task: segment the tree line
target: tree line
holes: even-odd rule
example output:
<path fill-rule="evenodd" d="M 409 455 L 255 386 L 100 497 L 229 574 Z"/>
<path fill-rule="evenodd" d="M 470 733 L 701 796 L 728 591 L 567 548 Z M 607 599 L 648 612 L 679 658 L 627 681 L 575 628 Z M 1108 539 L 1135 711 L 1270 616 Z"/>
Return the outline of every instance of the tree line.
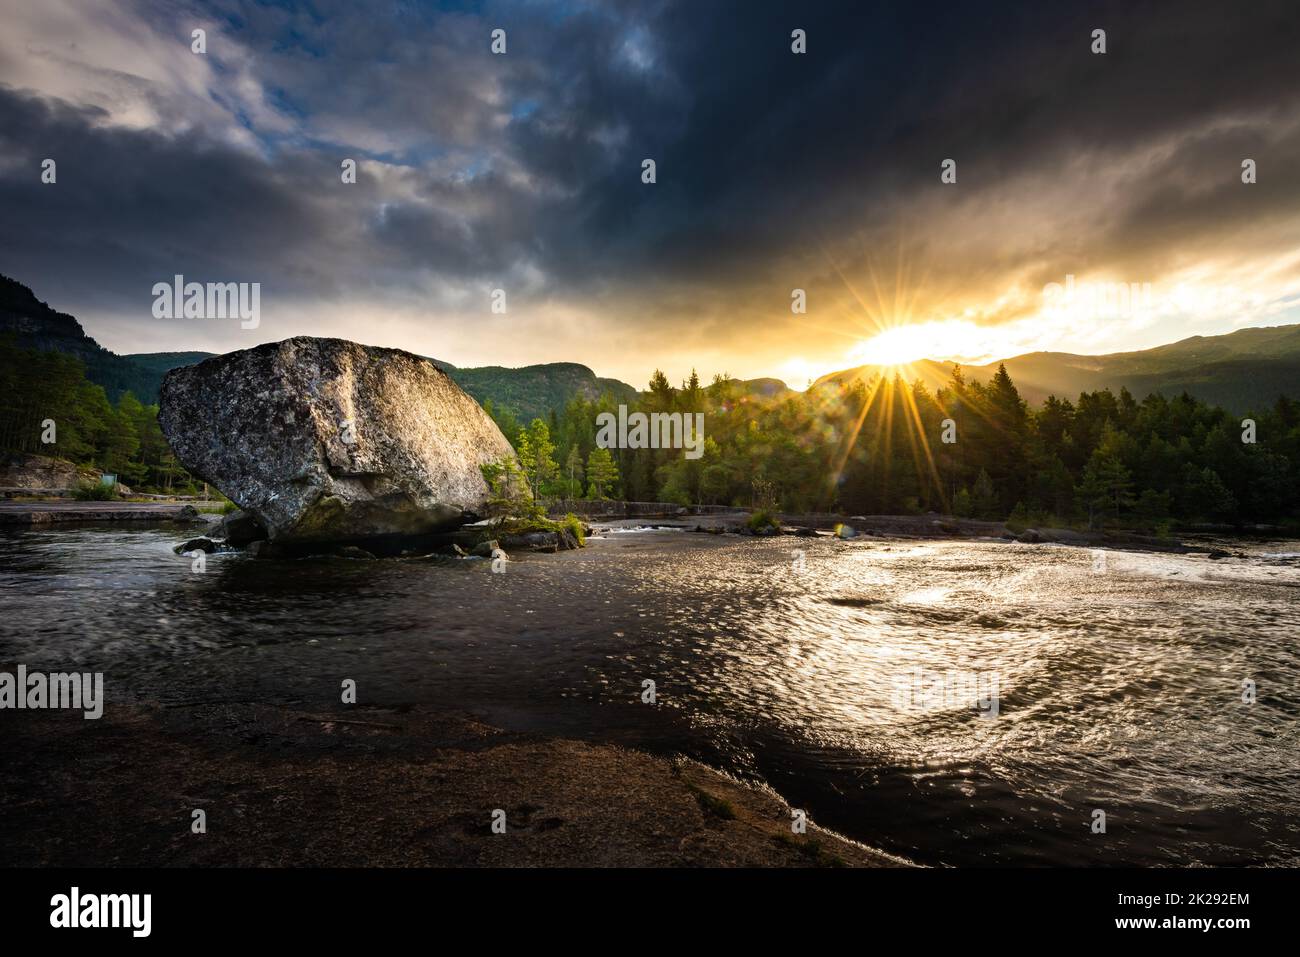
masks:
<path fill-rule="evenodd" d="M 808 392 L 766 397 L 721 374 L 705 387 L 695 374 L 676 388 L 657 370 L 645 391 L 628 404 L 630 412 L 705 413 L 704 455 L 691 461 L 674 449 L 598 449 L 595 439 L 598 414 L 617 411 L 617 399 L 574 396 L 562 410 L 523 426 L 509 411 L 485 406 L 518 451 L 534 494 L 552 498 L 601 497 L 846 514 L 943 514 L 1048 525 L 1115 524 L 1159 530 L 1170 523 L 1294 523 L 1300 520 L 1300 404 L 1281 396 L 1271 408 L 1239 418 L 1184 393 L 1172 398 L 1153 393 L 1139 402 L 1125 389 L 1081 393 L 1075 401 L 1051 396 L 1037 409 L 1026 404 L 1003 366 L 987 384 L 966 380 L 959 366 L 937 392 L 899 375 L 824 385 Z M 600 462 L 597 483 L 589 481 L 593 461 Z"/>

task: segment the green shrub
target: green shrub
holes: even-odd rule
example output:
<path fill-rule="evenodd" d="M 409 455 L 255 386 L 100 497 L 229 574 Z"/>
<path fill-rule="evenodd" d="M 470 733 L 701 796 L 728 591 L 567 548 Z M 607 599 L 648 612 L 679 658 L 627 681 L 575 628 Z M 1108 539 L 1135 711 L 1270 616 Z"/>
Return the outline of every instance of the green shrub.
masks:
<path fill-rule="evenodd" d="M 489 516 L 500 518 L 518 517 L 539 518 L 544 517 L 544 509 L 531 493 L 524 475 L 513 457 L 507 456 L 496 462 L 481 464 L 480 469 L 491 494 L 488 505 Z"/>
<path fill-rule="evenodd" d="M 558 523 L 562 528 L 565 528 L 575 537 L 579 544 L 585 546 L 585 524 L 574 514 L 570 512 Z"/>
<path fill-rule="evenodd" d="M 117 485 L 105 485 L 99 482 L 95 482 L 82 485 L 73 492 L 73 498 L 78 501 L 115 501 L 120 498 Z"/>

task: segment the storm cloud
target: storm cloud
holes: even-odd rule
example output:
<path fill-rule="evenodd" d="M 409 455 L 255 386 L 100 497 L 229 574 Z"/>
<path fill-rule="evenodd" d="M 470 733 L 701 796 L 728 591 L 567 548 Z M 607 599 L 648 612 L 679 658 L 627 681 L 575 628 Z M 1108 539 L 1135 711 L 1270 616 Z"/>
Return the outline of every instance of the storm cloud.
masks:
<path fill-rule="evenodd" d="M 1020 4 L 709 3 L 195 4 L 0 0 L 0 271 L 21 280 L 117 351 L 238 347 L 307 332 L 408 348 L 461 364 L 574 360 L 639 383 L 656 363 L 680 378 L 690 369 L 776 375 L 793 356 L 812 369 L 837 367 L 848 346 L 893 323 L 965 320 L 979 328 L 1016 330 L 1006 341 L 1093 351 L 1295 319 L 1300 270 L 1300 17 L 1293 4 Z M 1087 318 L 1041 322 L 1041 288 L 1070 274 L 1159 284 L 1190 278 L 1243 292 L 1206 314 L 1169 313 L 1097 329 Z M 152 319 L 150 287 L 178 273 L 199 281 L 261 281 L 264 322 L 258 330 Z M 808 315 L 791 315 L 790 290 L 808 290 Z M 491 289 L 507 290 L 509 313 L 489 313 Z M 957 160 L 957 184 L 940 183 L 940 162 Z M 42 159 L 57 160 L 57 184 L 40 182 Z M 1258 183 L 1241 184 L 1242 159 L 1258 163 Z M 490 32 L 506 30 L 507 54 L 492 55 Z M 341 183 L 340 162 L 357 160 L 357 183 Z M 207 53 L 191 53 L 191 31 L 207 30 Z M 641 183 L 642 159 L 657 161 L 657 183 Z M 807 54 L 791 53 L 793 29 L 807 31 Z M 1107 53 L 1090 51 L 1095 28 L 1106 29 Z"/>

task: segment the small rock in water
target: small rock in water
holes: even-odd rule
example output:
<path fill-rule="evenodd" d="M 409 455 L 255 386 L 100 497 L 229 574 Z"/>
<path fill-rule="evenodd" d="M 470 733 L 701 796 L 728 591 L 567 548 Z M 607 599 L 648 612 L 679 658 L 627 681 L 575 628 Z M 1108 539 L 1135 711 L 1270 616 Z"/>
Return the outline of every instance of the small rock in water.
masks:
<path fill-rule="evenodd" d="M 185 542 L 174 547 L 173 551 L 179 554 L 183 554 L 198 550 L 206 553 L 215 551 L 217 546 L 214 541 L 206 537 L 199 537 Z"/>
<path fill-rule="evenodd" d="M 487 540 L 476 545 L 470 550 L 469 554 L 476 557 L 487 558 L 491 558 L 494 551 L 501 547 L 497 540 Z"/>

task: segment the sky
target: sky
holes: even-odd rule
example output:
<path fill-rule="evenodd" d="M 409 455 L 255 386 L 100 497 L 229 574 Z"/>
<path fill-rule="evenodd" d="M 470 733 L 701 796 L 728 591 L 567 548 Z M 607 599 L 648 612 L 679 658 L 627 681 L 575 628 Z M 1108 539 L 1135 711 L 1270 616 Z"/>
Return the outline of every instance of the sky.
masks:
<path fill-rule="evenodd" d="M 639 2 L 270 3 L 143 0 L 0 0 L 0 266 L 115 352 L 229 351 L 306 333 L 403 348 L 462 366 L 575 361 L 643 388 L 651 373 L 781 377 L 798 389 L 820 374 L 865 362 L 900 363 L 923 357 L 980 362 L 1037 350 L 1106 353 L 1300 319 L 1300 17 L 1295 1 L 1238 3 L 919 4 L 670 0 Z M 181 274 L 186 281 L 260 283 L 258 326 L 220 318 L 156 318 L 153 286 Z M 492 52 L 493 30 L 505 30 L 505 53 Z M 43 160 L 55 160 L 55 182 L 42 182 Z M 356 161 L 356 182 L 343 183 L 344 160 Z M 643 182 L 643 160 L 655 160 L 655 182 Z M 206 51 L 194 52 L 193 30 L 205 30 Z M 1243 182 L 1243 161 L 1254 160 L 1254 183 Z"/>

